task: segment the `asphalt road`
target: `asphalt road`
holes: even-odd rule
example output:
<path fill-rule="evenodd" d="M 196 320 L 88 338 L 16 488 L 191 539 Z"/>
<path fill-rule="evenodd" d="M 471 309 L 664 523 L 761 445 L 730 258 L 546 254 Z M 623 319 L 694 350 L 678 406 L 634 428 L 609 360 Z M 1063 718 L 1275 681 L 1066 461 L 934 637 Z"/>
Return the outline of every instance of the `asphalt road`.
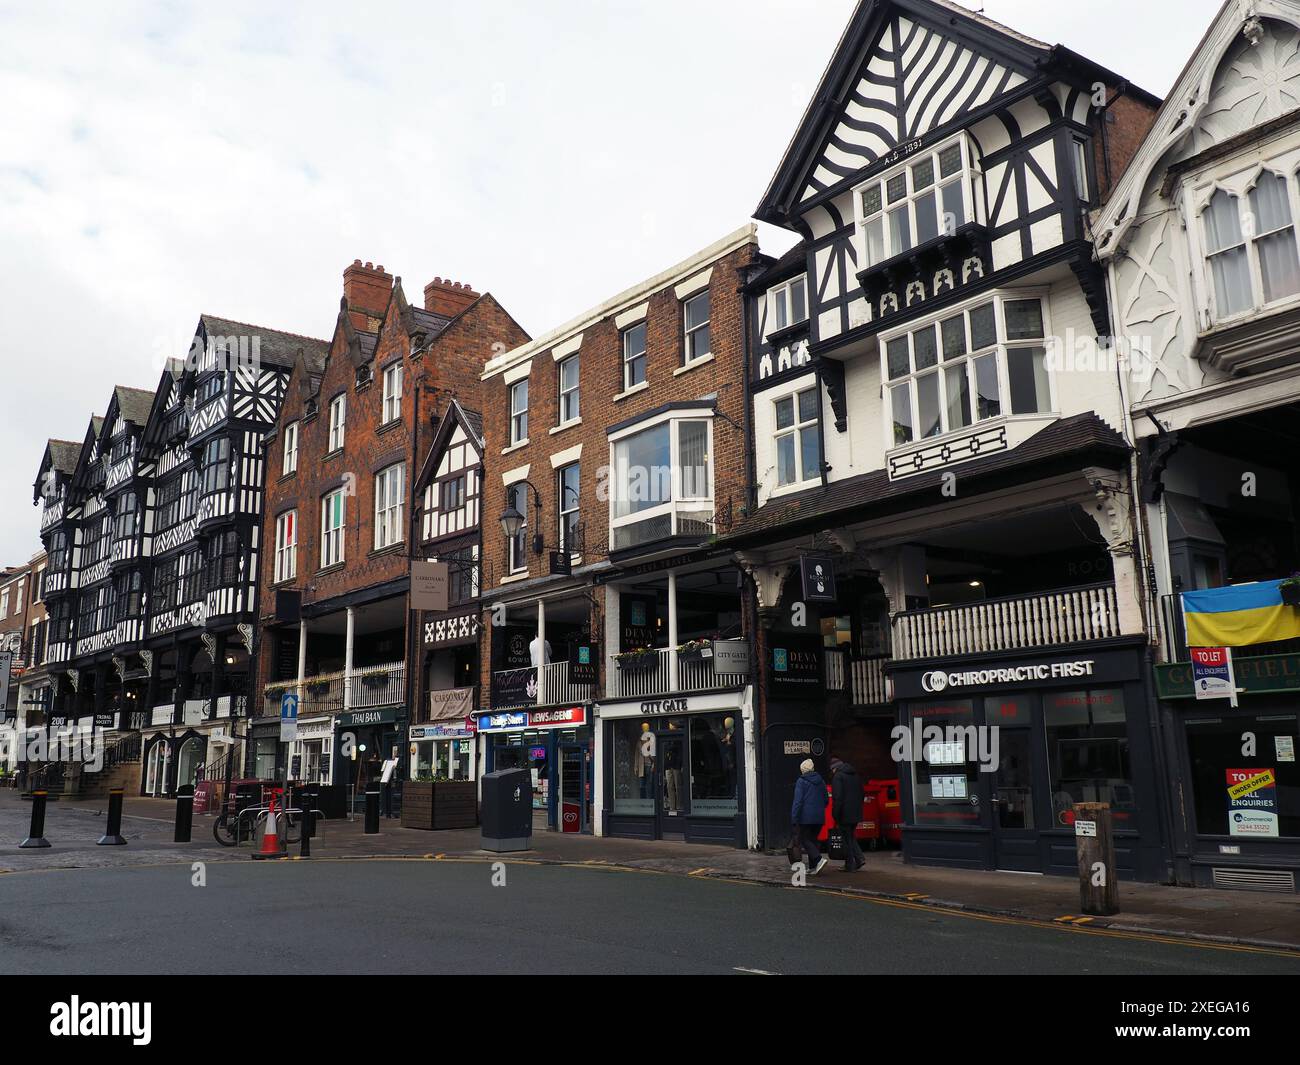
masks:
<path fill-rule="evenodd" d="M 505 865 L 505 886 L 493 886 L 488 862 L 371 860 L 262 863 L 241 860 L 206 864 L 206 886 L 193 886 L 190 865 L 57 870 L 0 875 L 0 965 L 9 973 L 78 974 L 292 971 L 349 974 L 446 972 L 525 973 L 885 973 L 1300 974 L 1300 958 L 944 913 L 823 892 L 585 867 Z"/>

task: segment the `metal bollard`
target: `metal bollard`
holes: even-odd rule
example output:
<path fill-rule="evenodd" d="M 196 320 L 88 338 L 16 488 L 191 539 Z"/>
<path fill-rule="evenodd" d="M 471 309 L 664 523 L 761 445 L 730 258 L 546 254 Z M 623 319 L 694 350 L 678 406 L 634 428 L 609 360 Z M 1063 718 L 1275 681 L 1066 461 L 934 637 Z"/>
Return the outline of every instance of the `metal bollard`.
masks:
<path fill-rule="evenodd" d="M 32 791 L 32 810 L 29 836 L 18 847 L 23 848 L 48 848 L 52 845 L 43 837 L 44 830 L 45 814 L 48 792 L 44 789 Z"/>
<path fill-rule="evenodd" d="M 98 840 L 97 845 L 126 845 L 127 841 L 121 834 L 121 826 L 124 798 L 124 788 L 112 788 L 109 793 L 109 803 L 106 833 Z"/>
<path fill-rule="evenodd" d="M 300 857 L 310 858 L 311 839 L 313 834 L 315 799 L 310 791 L 304 789 L 302 795 L 303 823 L 301 829 Z"/>
<path fill-rule="evenodd" d="M 365 811 L 364 834 L 379 834 L 379 804 L 380 794 L 378 790 L 372 790 L 368 789 L 365 794 Z"/>
<path fill-rule="evenodd" d="M 184 786 L 177 790 L 176 797 L 177 801 L 174 842 L 181 843 L 187 843 L 191 841 L 194 796 L 192 787 Z"/>

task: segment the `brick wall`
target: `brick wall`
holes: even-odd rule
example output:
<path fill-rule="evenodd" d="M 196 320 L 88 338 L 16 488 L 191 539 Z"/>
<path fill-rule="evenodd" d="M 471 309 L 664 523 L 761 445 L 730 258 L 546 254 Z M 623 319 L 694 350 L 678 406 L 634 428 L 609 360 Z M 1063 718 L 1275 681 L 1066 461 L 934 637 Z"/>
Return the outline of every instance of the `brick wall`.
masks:
<path fill-rule="evenodd" d="M 1157 109 L 1131 95 L 1123 95 L 1115 99 L 1108 112 L 1115 120 L 1106 122 L 1104 136 L 1099 131 L 1094 140 L 1094 160 L 1101 202 L 1105 202 L 1114 186 L 1118 183 L 1153 124 Z M 1108 100 L 1115 91 L 1113 87 L 1108 90 Z M 1107 179 L 1107 158 L 1109 162 L 1109 183 Z"/>
<path fill-rule="evenodd" d="M 527 341 L 527 335 L 490 294 L 479 297 L 413 356 L 400 278 L 390 288 L 386 305 L 376 309 L 375 269 L 363 285 L 357 275 L 368 267 L 355 262 L 345 274 L 345 296 L 315 399 L 320 412 L 306 419 L 304 409 L 313 392 L 302 387 L 301 366 L 293 372 L 268 453 L 260 611 L 263 626 L 274 619 L 274 555 L 276 518 L 290 508 L 298 509 L 297 577 L 283 585 L 301 591 L 303 606 L 406 578 L 409 570 L 410 496 L 420 462 L 432 441 L 434 412 L 446 408 L 448 390 L 473 410 L 477 402 L 483 363 L 494 354 Z M 375 474 L 393 463 L 405 464 L 403 540 L 392 548 L 374 549 Z M 343 563 L 321 571 L 321 498 L 327 493 L 345 484 L 353 494 L 347 499 Z M 361 316 L 378 328 L 369 383 L 360 385 L 348 345 Z M 400 418 L 383 424 L 383 371 L 399 360 L 404 367 Z M 329 455 L 329 402 L 341 392 L 348 396 L 344 448 Z M 295 420 L 299 425 L 297 473 L 283 474 L 283 427 Z M 272 679 L 273 655 L 264 653 L 258 666 L 261 684 Z M 418 446 L 413 450 L 416 416 L 416 390 L 421 385 Z"/>
<path fill-rule="evenodd" d="M 720 531 L 725 531 L 728 513 L 735 514 L 746 498 L 744 307 L 740 293 L 741 271 L 757 254 L 757 245 L 748 244 L 715 261 L 709 283 L 711 360 L 680 372 L 684 342 L 682 303 L 674 289 L 681 276 L 648 298 L 646 388 L 621 399 L 623 366 L 620 333 L 613 314 L 583 328 L 580 349 L 580 423 L 550 433 L 559 423 L 558 364 L 548 349 L 533 354 L 529 375 L 529 443 L 509 450 L 509 386 L 501 373 L 483 382 L 484 435 L 483 601 L 486 607 L 510 592 L 513 582 L 501 583 L 508 573 L 507 540 L 497 519 L 505 504 L 504 473 L 528 465 L 528 477 L 542 496 L 541 522 L 547 553 L 558 546 L 557 489 L 550 456 L 581 444 L 580 519 L 585 525 L 584 565 L 608 556 L 608 501 L 598 498 L 603 469 L 609 465 L 608 427 L 675 401 L 696 400 L 716 393 L 718 414 L 713 419 L 714 500 Z M 484 696 L 490 691 L 491 610 L 486 611 L 480 655 Z M 533 555 L 529 547 L 529 577 L 546 574 L 549 554 Z M 534 511 L 530 500 L 528 515 L 530 542 Z"/>

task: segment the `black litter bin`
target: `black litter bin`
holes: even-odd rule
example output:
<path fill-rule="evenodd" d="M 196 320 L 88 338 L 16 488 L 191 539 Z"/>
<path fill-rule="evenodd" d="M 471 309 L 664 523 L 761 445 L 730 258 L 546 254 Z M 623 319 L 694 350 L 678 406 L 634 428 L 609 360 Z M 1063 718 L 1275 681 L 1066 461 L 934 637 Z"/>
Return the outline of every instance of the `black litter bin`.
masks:
<path fill-rule="evenodd" d="M 486 774 L 482 779 L 481 824 L 482 828 L 482 848 L 494 852 L 520 851 L 529 849 L 532 830 L 532 792 L 530 771 L 525 769 L 507 769 Z"/>

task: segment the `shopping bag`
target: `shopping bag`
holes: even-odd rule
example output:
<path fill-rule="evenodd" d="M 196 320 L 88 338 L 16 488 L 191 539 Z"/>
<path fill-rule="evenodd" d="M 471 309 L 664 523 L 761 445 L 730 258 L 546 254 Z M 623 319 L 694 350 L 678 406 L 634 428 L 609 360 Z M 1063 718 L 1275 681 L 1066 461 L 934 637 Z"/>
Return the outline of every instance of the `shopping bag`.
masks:
<path fill-rule="evenodd" d="M 786 852 L 789 863 L 792 867 L 799 863 L 803 860 L 803 855 L 798 826 L 792 826 L 790 841 L 786 849 Z"/>
<path fill-rule="evenodd" d="M 845 844 L 844 829 L 835 826 L 828 831 L 827 842 L 828 855 L 832 860 L 843 861 L 845 854 Z"/>

